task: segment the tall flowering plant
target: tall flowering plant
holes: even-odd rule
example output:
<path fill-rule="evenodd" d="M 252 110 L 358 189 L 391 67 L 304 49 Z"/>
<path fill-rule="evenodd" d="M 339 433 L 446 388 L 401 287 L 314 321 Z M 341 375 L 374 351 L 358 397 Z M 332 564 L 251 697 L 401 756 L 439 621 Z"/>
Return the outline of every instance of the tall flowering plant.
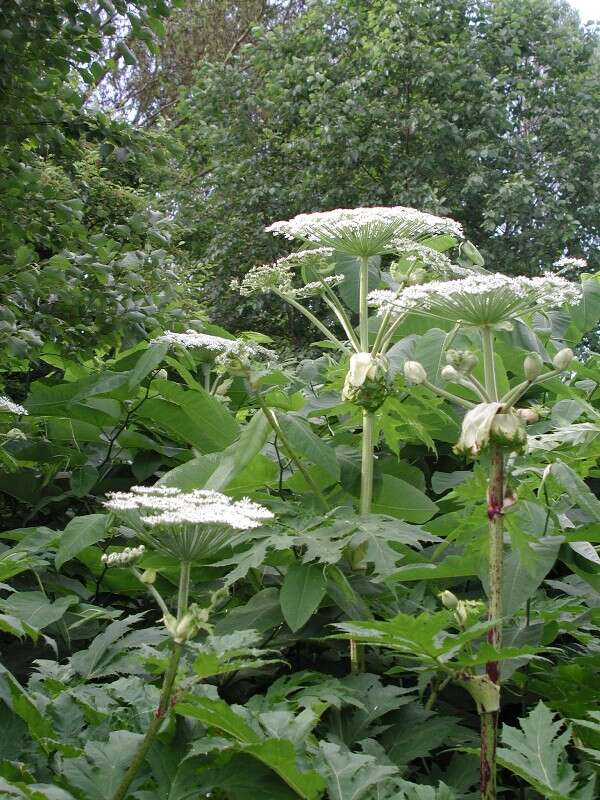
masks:
<path fill-rule="evenodd" d="M 455 447 L 456 451 L 474 459 L 488 453 L 487 515 L 488 519 L 488 641 L 494 652 L 500 649 L 502 638 L 502 587 L 504 552 L 504 511 L 517 500 L 508 489 L 507 455 L 525 451 L 527 444 L 526 424 L 537 421 L 536 409 L 517 405 L 529 389 L 559 375 L 569 367 L 574 355 L 569 348 L 558 349 L 548 367 L 538 353 L 527 354 L 523 363 L 523 381 L 503 394 L 499 390 L 496 368 L 495 341 L 498 331 L 510 330 L 515 322 L 562 306 L 577 304 L 580 299 L 580 288 L 560 276 L 549 274 L 533 278 L 486 274 L 448 281 L 436 281 L 395 292 L 385 290 L 371 293 L 369 301 L 384 318 L 400 319 L 410 311 L 453 323 L 455 333 L 462 328 L 470 328 L 478 336 L 483 364 L 483 381 L 478 380 L 473 373 L 480 357 L 474 352 L 448 349 L 441 377 L 451 387 L 462 387 L 470 397 L 465 397 L 431 382 L 423 365 L 415 360 L 404 363 L 404 375 L 411 384 L 423 386 L 465 409 L 460 437 Z M 500 706 L 500 678 L 499 661 L 492 658 L 486 663 L 484 675 L 472 674 L 463 676 L 462 684 L 476 700 L 481 722 L 480 775 L 482 800 L 494 800 L 496 796 L 496 748 L 498 713 Z M 449 608 L 456 608 L 456 598 L 447 592 L 442 594 L 442 602 Z"/>
<path fill-rule="evenodd" d="M 289 220 L 275 222 L 266 228 L 267 232 L 301 242 L 304 248 L 269 265 L 256 266 L 232 286 L 245 295 L 272 292 L 297 310 L 349 361 L 342 397 L 362 408 L 362 443 L 360 513 L 366 516 L 371 510 L 373 491 L 373 466 L 375 414 L 388 392 L 388 365 L 386 354 L 401 321 L 389 314 L 382 318 L 375 333 L 371 332 L 369 316 L 369 271 L 372 260 L 385 256 L 395 257 L 396 261 L 390 279 L 396 291 L 422 279 L 425 273 L 441 277 L 448 277 L 466 273 L 464 269 L 452 263 L 447 256 L 424 243 L 434 237 L 442 234 L 450 244 L 459 242 L 463 236 L 462 227 L 452 219 L 439 217 L 409 208 L 396 206 L 336 210 L 299 215 Z M 351 277 L 336 270 L 336 255 L 358 265 L 358 320 L 352 320 L 352 314 L 335 290 Z M 338 321 L 339 330 L 331 330 L 302 301 L 319 295 Z M 296 286 L 295 267 L 313 279 L 303 286 Z M 361 554 L 355 555 L 355 567 L 360 562 Z"/>
<path fill-rule="evenodd" d="M 274 222 L 265 231 L 302 243 L 304 249 L 278 260 L 273 265 L 260 265 L 249 271 L 241 281 L 234 281 L 231 286 L 243 295 L 271 292 L 296 309 L 348 360 L 348 369 L 342 393 L 343 399 L 359 407 L 362 411 L 360 513 L 365 517 L 372 511 L 376 414 L 389 391 L 387 351 L 402 320 L 389 313 L 382 318 L 375 333 L 371 333 L 369 300 L 371 261 L 385 256 L 396 257 L 389 278 L 395 293 L 427 276 L 448 277 L 467 274 L 467 270 L 452 263 L 447 256 L 427 244 L 433 237 L 443 236 L 447 245 L 456 244 L 463 238 L 462 228 L 456 221 L 400 206 L 333 210 L 299 215 L 289 220 Z M 354 320 L 336 290 L 351 276 L 336 270 L 336 258 L 342 256 L 346 265 L 353 264 L 358 266 L 358 319 Z M 319 295 L 337 320 L 338 330 L 332 331 L 302 301 Z M 352 671 L 360 669 L 361 657 L 353 641 L 350 653 Z M 364 553 L 360 546 L 353 552 L 352 565 L 355 570 L 360 568 Z M 304 286 L 296 286 L 294 270 L 297 266 L 310 280 Z"/>
<path fill-rule="evenodd" d="M 193 565 L 212 561 L 240 540 L 246 531 L 258 527 L 274 517 L 268 509 L 247 499 L 235 502 L 227 496 L 211 490 L 197 490 L 186 493 L 176 488 L 157 485 L 151 487 L 135 486 L 128 492 L 116 492 L 110 495 L 105 504 L 109 510 L 129 523 L 142 541 L 141 545 L 104 556 L 106 566 L 130 567 L 135 575 L 150 591 L 163 614 L 163 621 L 171 641 L 171 651 L 164 676 L 158 707 L 142 741 L 112 799 L 123 800 L 160 728 L 169 711 L 180 660 L 187 642 L 201 630 L 210 630 L 209 617 L 212 608 L 219 602 L 219 593 L 214 594 L 208 609 L 189 603 L 191 569 Z M 135 564 L 143 557 L 146 547 L 175 559 L 179 566 L 177 602 L 174 614 L 154 585 L 154 576 L 151 570 L 141 573 Z"/>

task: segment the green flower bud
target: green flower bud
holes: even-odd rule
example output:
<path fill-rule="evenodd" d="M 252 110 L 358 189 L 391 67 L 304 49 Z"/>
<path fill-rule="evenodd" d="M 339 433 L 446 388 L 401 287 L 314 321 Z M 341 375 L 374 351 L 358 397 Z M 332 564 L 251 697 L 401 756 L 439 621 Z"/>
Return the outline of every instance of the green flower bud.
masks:
<path fill-rule="evenodd" d="M 404 375 L 406 379 L 415 384 L 423 384 L 427 379 L 427 374 L 425 369 L 421 363 L 416 361 L 406 361 L 403 368 Z"/>
<path fill-rule="evenodd" d="M 515 409 L 515 413 L 527 424 L 532 424 L 538 422 L 540 417 L 538 413 L 534 409 L 530 408 L 519 408 Z"/>
<path fill-rule="evenodd" d="M 489 713 L 498 711 L 500 704 L 500 686 L 492 681 L 487 675 L 469 675 L 456 682 L 467 690 L 472 697 L 476 702 L 479 713 L 483 711 Z"/>
<path fill-rule="evenodd" d="M 461 375 L 456 368 L 448 363 L 441 371 L 441 375 L 442 379 L 448 382 L 460 383 L 461 379 Z"/>
<path fill-rule="evenodd" d="M 388 393 L 388 379 L 389 361 L 383 356 L 373 356 L 369 353 L 359 353 L 351 355 L 349 368 L 342 391 L 342 398 L 359 406 L 373 411 L 380 407 Z"/>
<path fill-rule="evenodd" d="M 457 608 L 459 602 L 458 599 L 450 590 L 445 590 L 437 594 L 443 606 L 447 609 L 452 610 Z"/>
<path fill-rule="evenodd" d="M 427 278 L 427 271 L 423 268 L 416 268 L 409 273 L 406 278 L 407 285 L 419 285 L 425 282 Z"/>
<path fill-rule="evenodd" d="M 446 360 L 447 364 L 455 368 L 456 370 L 464 375 L 469 375 L 478 364 L 478 358 L 476 354 L 468 351 L 462 351 L 451 349 L 446 352 Z"/>
<path fill-rule="evenodd" d="M 167 380 L 168 378 L 168 374 L 166 369 L 162 368 L 157 371 L 155 378 L 161 380 Z"/>
<path fill-rule="evenodd" d="M 140 579 L 143 583 L 150 585 L 154 584 L 155 580 L 156 580 L 157 574 L 156 570 L 152 569 L 147 569 L 141 574 Z"/>
<path fill-rule="evenodd" d="M 569 348 L 563 348 L 555 355 L 553 359 L 553 363 L 554 367 L 558 370 L 566 370 L 571 363 L 574 357 L 573 351 Z"/>
<path fill-rule="evenodd" d="M 538 353 L 532 352 L 525 357 L 523 364 L 523 369 L 526 380 L 531 381 L 531 382 L 537 379 L 543 370 L 543 360 Z"/>

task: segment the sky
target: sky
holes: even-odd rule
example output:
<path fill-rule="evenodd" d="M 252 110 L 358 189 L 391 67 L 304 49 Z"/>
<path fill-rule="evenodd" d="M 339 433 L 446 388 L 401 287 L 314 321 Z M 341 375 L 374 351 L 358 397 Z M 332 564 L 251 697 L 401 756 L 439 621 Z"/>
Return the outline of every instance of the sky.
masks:
<path fill-rule="evenodd" d="M 569 0 L 571 6 L 578 10 L 581 18 L 584 23 L 590 20 L 600 20 L 600 0 Z"/>

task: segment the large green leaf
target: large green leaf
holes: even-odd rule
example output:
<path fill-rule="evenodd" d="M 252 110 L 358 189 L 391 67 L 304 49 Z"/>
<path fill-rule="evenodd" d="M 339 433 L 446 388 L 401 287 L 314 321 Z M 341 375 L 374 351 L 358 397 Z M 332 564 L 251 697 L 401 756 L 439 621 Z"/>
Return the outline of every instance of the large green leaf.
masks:
<path fill-rule="evenodd" d="M 327 582 L 322 565 L 295 563 L 289 567 L 283 582 L 280 593 L 280 600 L 282 612 L 287 623 L 293 632 L 299 630 L 308 620 L 317 609 L 326 592 Z"/>
<path fill-rule="evenodd" d="M 438 506 L 416 487 L 401 479 L 390 475 L 383 474 L 379 488 L 374 497 L 372 509 L 374 513 L 386 514 L 413 523 L 423 523 L 430 519 L 438 510 Z"/>
<path fill-rule="evenodd" d="M 169 342 L 157 342 L 143 351 L 135 365 L 129 374 L 128 385 L 130 389 L 137 387 L 151 371 L 157 368 L 163 360 L 169 349 Z"/>
<path fill-rule="evenodd" d="M 567 492 L 570 499 L 574 501 L 579 507 L 595 521 L 600 522 L 600 501 L 591 491 L 585 482 L 571 468 L 561 461 L 557 461 L 550 467 L 551 473 Z"/>
<path fill-rule="evenodd" d="M 219 451 L 231 444 L 239 434 L 239 427 L 233 416 L 228 412 L 225 406 L 201 388 L 193 390 L 165 380 L 160 380 L 152 383 L 161 396 L 149 399 L 138 408 L 136 415 L 159 425 L 168 432 L 204 453 Z"/>
<path fill-rule="evenodd" d="M 221 455 L 217 468 L 210 476 L 205 485 L 207 488 L 219 491 L 223 491 L 248 466 L 252 460 L 263 448 L 271 431 L 271 428 L 263 412 L 259 410 L 254 416 L 246 427 L 242 429 L 239 439 L 227 448 Z"/>
<path fill-rule="evenodd" d="M 91 514 L 73 518 L 68 524 L 61 535 L 55 559 L 56 568 L 60 569 L 64 563 L 74 557 L 85 548 L 103 539 L 107 535 L 109 518 L 108 514 Z"/>
<path fill-rule="evenodd" d="M 319 774 L 313 770 L 300 772 L 296 765 L 296 755 L 292 742 L 286 739 L 264 738 L 246 723 L 244 719 L 222 700 L 216 700 L 208 697 L 188 696 L 184 702 L 180 702 L 176 707 L 177 713 L 197 719 L 209 727 L 214 728 L 224 733 L 234 741 L 242 751 L 254 757 L 272 769 L 304 800 L 316 800 L 322 793 L 325 783 Z"/>
<path fill-rule="evenodd" d="M 571 739 L 571 731 L 568 727 L 560 733 L 564 725 L 563 721 L 540 701 L 527 717 L 519 719 L 520 729 L 505 724 L 502 728 L 502 746 L 498 748 L 498 760 L 501 765 L 518 775 L 549 800 L 573 800 L 577 798 L 593 800 L 594 778 L 589 779 L 584 783 L 580 782 L 573 766 L 569 762 L 565 750 Z"/>
<path fill-rule="evenodd" d="M 334 449 L 313 432 L 306 421 L 294 415 L 276 412 L 278 422 L 286 439 L 297 454 L 304 456 L 310 461 L 324 470 L 336 481 L 340 479 L 340 467 L 337 461 Z"/>
<path fill-rule="evenodd" d="M 386 779 L 398 772 L 395 766 L 379 764 L 374 756 L 352 752 L 347 748 L 333 742 L 321 741 L 320 748 L 323 758 L 323 766 L 327 779 L 328 797 L 332 800 L 360 800 L 366 796 L 370 789 L 376 787 L 380 788 Z"/>
<path fill-rule="evenodd" d="M 81 791 L 86 800 L 109 800 L 113 797 L 143 738 L 143 735 L 124 730 L 110 731 L 107 742 L 91 741 L 86 743 L 83 757 L 62 759 L 61 772 L 69 785 Z M 132 785 L 133 790 L 138 785 L 142 777 L 138 775 Z"/>
<path fill-rule="evenodd" d="M 38 630 L 42 630 L 62 618 L 70 606 L 77 604 L 78 600 L 74 595 L 59 598 L 53 602 L 41 591 L 23 591 L 14 593 L 4 600 L 0 601 L 0 607 L 32 628 Z"/>

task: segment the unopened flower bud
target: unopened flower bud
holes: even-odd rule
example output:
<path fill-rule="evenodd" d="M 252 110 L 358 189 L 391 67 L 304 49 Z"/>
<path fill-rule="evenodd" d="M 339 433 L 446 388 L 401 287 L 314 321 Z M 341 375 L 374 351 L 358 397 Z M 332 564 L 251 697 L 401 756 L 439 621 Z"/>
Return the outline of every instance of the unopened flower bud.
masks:
<path fill-rule="evenodd" d="M 350 361 L 349 368 L 342 391 L 342 399 L 352 402 L 360 402 L 361 394 L 368 385 L 380 384 L 383 391 L 387 382 L 387 375 L 390 364 L 385 356 L 373 356 L 366 351 L 352 354 Z"/>
<path fill-rule="evenodd" d="M 531 382 L 537 379 L 543 370 L 543 361 L 541 357 L 538 353 L 532 352 L 526 356 L 523 362 L 523 369 L 526 380 Z"/>
<path fill-rule="evenodd" d="M 16 441 L 22 441 L 27 439 L 26 434 L 21 430 L 17 428 L 12 428 L 5 433 L 7 440 Z"/>
<path fill-rule="evenodd" d="M 442 379 L 448 382 L 459 383 L 461 379 L 461 375 L 460 374 L 455 367 L 448 364 L 441 371 L 441 375 Z"/>
<path fill-rule="evenodd" d="M 536 411 L 531 408 L 519 408 L 515 409 L 515 413 L 527 424 L 531 424 L 535 423 L 539 421 L 539 415 Z"/>
<path fill-rule="evenodd" d="M 563 348 L 554 356 L 553 360 L 553 364 L 556 369 L 561 371 L 567 369 L 571 363 L 574 357 L 573 351 L 569 348 Z"/>
<path fill-rule="evenodd" d="M 152 586 L 156 580 L 157 572 L 153 569 L 147 569 L 141 574 L 140 579 L 142 582 Z"/>
<path fill-rule="evenodd" d="M 463 351 L 451 349 L 446 352 L 446 362 L 460 373 L 464 375 L 469 375 L 478 364 L 478 358 L 476 354 L 469 351 Z"/>
<path fill-rule="evenodd" d="M 167 380 L 168 378 L 168 374 L 166 369 L 162 368 L 157 371 L 155 378 L 161 380 Z"/>
<path fill-rule="evenodd" d="M 427 374 L 425 369 L 421 363 L 416 361 L 406 361 L 403 368 L 404 376 L 411 382 L 417 384 L 423 384 L 427 379 Z"/>
<path fill-rule="evenodd" d="M 407 276 L 406 281 L 408 285 L 419 285 L 425 282 L 427 275 L 427 271 L 423 268 L 418 268 L 411 271 Z"/>
<path fill-rule="evenodd" d="M 456 609 L 459 602 L 457 597 L 449 590 L 445 590 L 437 594 L 443 606 L 447 609 L 451 610 Z"/>
<path fill-rule="evenodd" d="M 490 438 L 495 442 L 516 452 L 522 452 L 527 441 L 527 436 L 523 422 L 514 412 L 496 414 L 492 422 L 490 432 Z"/>
<path fill-rule="evenodd" d="M 127 547 L 123 550 L 119 552 L 115 552 L 108 554 L 106 553 L 102 555 L 101 560 L 107 567 L 125 567 L 133 565 L 138 560 L 141 558 L 145 551 L 144 545 L 140 545 L 140 546 L 132 548 Z"/>
<path fill-rule="evenodd" d="M 457 605 L 454 612 L 454 615 L 458 624 L 463 628 L 468 620 L 468 609 L 464 601 L 458 601 Z"/>

